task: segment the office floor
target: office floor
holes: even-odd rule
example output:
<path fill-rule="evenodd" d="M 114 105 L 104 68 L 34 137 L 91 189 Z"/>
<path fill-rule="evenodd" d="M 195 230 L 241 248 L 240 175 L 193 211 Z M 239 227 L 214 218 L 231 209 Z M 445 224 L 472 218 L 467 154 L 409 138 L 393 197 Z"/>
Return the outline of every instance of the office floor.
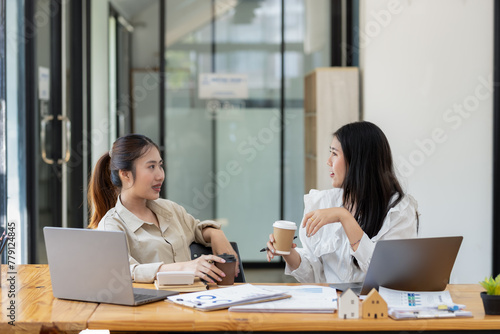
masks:
<path fill-rule="evenodd" d="M 251 283 L 295 283 L 298 281 L 291 276 L 284 274 L 284 268 L 268 268 L 262 269 L 258 268 L 244 268 L 245 278 L 246 278 L 246 282 Z"/>

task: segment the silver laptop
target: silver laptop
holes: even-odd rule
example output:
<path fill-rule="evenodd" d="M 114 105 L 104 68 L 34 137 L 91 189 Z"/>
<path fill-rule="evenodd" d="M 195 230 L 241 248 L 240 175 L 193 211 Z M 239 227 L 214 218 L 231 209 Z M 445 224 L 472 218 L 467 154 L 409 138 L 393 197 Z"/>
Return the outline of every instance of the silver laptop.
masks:
<path fill-rule="evenodd" d="M 165 299 L 169 296 L 177 294 L 177 292 L 164 290 L 133 288 L 129 264 L 126 238 L 124 232 L 68 228 L 44 227 L 44 235 L 54 297 L 58 298 L 83 301 L 127 305 L 139 305 Z"/>
<path fill-rule="evenodd" d="M 379 286 L 402 291 L 441 291 L 446 288 L 463 238 L 461 235 L 451 237 L 420 238 L 408 239 L 382 240 L 377 242 L 374 251 L 364 282 L 334 284 L 330 285 L 343 292 L 349 288 L 359 295 L 366 295 L 375 287 L 378 291 Z"/>

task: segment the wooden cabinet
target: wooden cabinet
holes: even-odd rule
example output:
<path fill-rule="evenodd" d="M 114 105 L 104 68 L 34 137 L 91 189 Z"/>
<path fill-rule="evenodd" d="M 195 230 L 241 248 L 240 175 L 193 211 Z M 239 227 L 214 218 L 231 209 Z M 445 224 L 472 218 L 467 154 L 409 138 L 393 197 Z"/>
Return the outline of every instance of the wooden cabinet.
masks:
<path fill-rule="evenodd" d="M 332 67 L 330 68 L 318 68 L 305 76 L 305 91 L 304 98 L 305 118 L 304 122 L 305 130 L 305 192 L 308 193 L 310 189 L 328 189 L 332 187 L 326 163 L 329 155 L 329 148 L 332 139 L 332 135 L 337 129 L 346 124 L 360 119 L 359 69 L 355 67 Z"/>

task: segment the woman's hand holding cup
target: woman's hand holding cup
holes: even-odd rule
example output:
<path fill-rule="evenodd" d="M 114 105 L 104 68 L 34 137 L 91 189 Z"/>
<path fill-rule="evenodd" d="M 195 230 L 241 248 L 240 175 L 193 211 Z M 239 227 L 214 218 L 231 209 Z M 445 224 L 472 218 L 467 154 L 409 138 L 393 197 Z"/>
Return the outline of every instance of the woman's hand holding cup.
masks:
<path fill-rule="evenodd" d="M 273 234 L 270 234 L 269 236 L 269 240 L 267 243 L 267 259 L 269 263 L 274 257 L 275 255 L 275 250 L 273 244 L 275 240 Z"/>
<path fill-rule="evenodd" d="M 284 255 L 289 255 L 292 248 L 293 241 L 297 226 L 294 222 L 286 221 L 280 220 L 282 221 L 276 221 L 273 225 L 273 237 L 274 241 L 272 241 L 273 245 L 273 254 Z"/>

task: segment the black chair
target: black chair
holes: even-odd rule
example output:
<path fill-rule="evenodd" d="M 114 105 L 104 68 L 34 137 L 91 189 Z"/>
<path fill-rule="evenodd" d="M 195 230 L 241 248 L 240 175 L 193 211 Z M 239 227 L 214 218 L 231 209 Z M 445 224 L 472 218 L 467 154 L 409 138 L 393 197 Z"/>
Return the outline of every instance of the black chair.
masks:
<path fill-rule="evenodd" d="M 191 259 L 195 259 L 200 256 L 203 255 L 207 255 L 212 254 L 212 249 L 201 244 L 194 242 L 190 245 L 191 257 Z M 237 244 L 234 242 L 230 242 L 233 248 L 237 254 L 239 259 L 239 268 L 240 272 L 238 276 L 239 277 L 235 277 L 235 283 L 244 283 L 246 282 L 242 263 Z"/>

